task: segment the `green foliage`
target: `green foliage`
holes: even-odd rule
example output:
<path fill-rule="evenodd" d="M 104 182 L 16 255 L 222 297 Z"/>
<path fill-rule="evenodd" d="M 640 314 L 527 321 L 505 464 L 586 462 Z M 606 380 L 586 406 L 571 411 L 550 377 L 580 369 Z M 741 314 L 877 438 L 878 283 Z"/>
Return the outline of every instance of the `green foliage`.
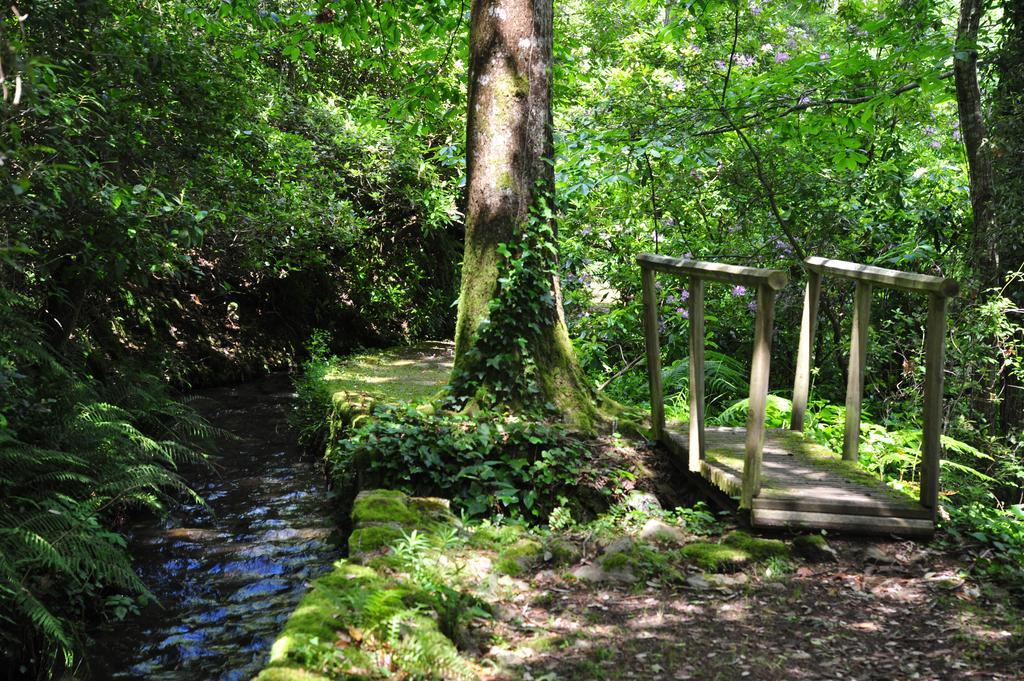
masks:
<path fill-rule="evenodd" d="M 581 493 L 591 488 L 595 497 L 612 492 L 597 482 L 608 473 L 583 442 L 559 425 L 491 413 L 427 415 L 415 409 L 404 407 L 380 407 L 374 412 L 375 420 L 335 443 L 327 460 L 337 483 L 343 484 L 355 477 L 418 495 L 436 495 L 452 498 L 456 506 L 474 516 L 489 512 L 508 516 L 546 520 L 554 508 L 571 503 L 580 503 Z"/>
<path fill-rule="evenodd" d="M 134 572 L 124 537 L 116 531 L 119 518 L 129 512 L 146 511 L 159 514 L 182 499 L 200 502 L 179 474 L 179 466 L 203 462 L 204 456 L 191 444 L 213 435 L 213 429 L 182 404 L 170 401 L 161 382 L 134 375 L 110 377 L 104 385 L 67 366 L 42 344 L 34 328 L 16 323 L 0 330 L 0 608 L 0 652 L 7 665 L 24 666 L 26 675 L 53 673 L 78 661 L 83 641 L 80 620 L 89 612 L 118 620 L 152 597 Z M 0 298 L 8 306 L 3 317 L 18 320 L 18 301 Z"/>
<path fill-rule="evenodd" d="M 698 535 L 710 535 L 720 533 L 722 528 L 720 521 L 715 516 L 705 502 L 699 501 L 691 507 L 679 507 L 666 513 L 666 519 L 673 523 L 677 517 L 683 522 L 688 532 Z"/>
<path fill-rule="evenodd" d="M 439 561 L 439 556 L 459 542 L 458 534 L 449 535 L 448 541 L 442 541 L 440 551 L 435 548 L 414 530 L 392 546 L 400 566 L 408 572 L 412 581 L 426 593 L 428 601 L 436 616 L 439 631 L 457 644 L 465 640 L 467 625 L 474 620 L 491 618 L 485 603 L 452 585 L 458 578 L 458 567 L 454 576 L 446 574 Z"/>
<path fill-rule="evenodd" d="M 1004 581 L 1015 587 L 1019 593 L 1024 592 L 1024 504 L 1018 504 L 1000 509 L 991 503 L 973 502 L 968 504 L 947 506 L 952 522 L 946 529 L 955 537 L 982 547 L 975 566 L 981 573 Z"/>

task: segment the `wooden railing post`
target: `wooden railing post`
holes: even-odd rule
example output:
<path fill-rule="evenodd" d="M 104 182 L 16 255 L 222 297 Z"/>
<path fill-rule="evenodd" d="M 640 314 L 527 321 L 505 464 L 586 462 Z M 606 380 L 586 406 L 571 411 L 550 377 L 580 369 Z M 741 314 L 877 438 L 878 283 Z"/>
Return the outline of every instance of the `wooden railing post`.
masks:
<path fill-rule="evenodd" d="M 688 468 L 691 472 L 700 472 L 701 462 L 705 457 L 705 442 L 704 401 L 705 383 L 704 338 L 705 334 L 704 315 L 704 282 L 700 277 L 691 276 L 689 280 L 689 407 Z"/>
<path fill-rule="evenodd" d="M 765 417 L 769 380 L 775 292 L 769 285 L 759 285 L 757 291 L 755 324 L 745 449 L 745 458 L 742 485 L 741 508 L 751 509 L 753 498 L 760 494 L 762 458 L 765 435 Z"/>
<path fill-rule="evenodd" d="M 792 402 L 790 429 L 801 433 L 804 429 L 805 415 L 809 397 L 810 381 L 820 297 L 821 275 L 813 271 L 808 271 L 800 333 Z"/>
<path fill-rule="evenodd" d="M 843 454 L 842 459 L 850 461 L 858 461 L 858 455 L 861 413 L 861 407 L 864 385 L 864 374 L 867 357 L 872 286 L 868 281 L 857 280 L 855 290 L 846 399 L 846 409 Z"/>
<path fill-rule="evenodd" d="M 665 424 L 660 355 L 659 330 L 659 308 L 656 287 L 656 271 L 642 266 L 642 287 L 643 291 L 645 340 L 650 392 L 652 430 L 653 439 L 661 440 Z"/>
<path fill-rule="evenodd" d="M 947 299 L 937 294 L 930 294 L 929 301 L 925 342 L 925 373 L 922 448 L 920 504 L 933 511 L 933 520 L 937 512 L 940 466 L 941 458 L 942 410 Z"/>

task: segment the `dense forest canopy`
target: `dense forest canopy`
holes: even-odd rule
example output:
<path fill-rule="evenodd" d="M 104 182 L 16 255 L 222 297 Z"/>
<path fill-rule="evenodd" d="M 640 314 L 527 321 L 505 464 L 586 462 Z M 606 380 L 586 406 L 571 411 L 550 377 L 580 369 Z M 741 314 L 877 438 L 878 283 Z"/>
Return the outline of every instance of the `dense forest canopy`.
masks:
<path fill-rule="evenodd" d="M 308 359 L 310 337 L 320 355 L 455 335 L 467 215 L 466 156 L 470 7 L 466 1 L 393 2 L 39 0 L 19 3 L 0 18 L 0 537 L 0 647 L 5 657 L 53 669 L 77 663 L 85 613 L 122 618 L 127 602 L 145 595 L 117 529 L 128 513 L 163 510 L 190 493 L 177 466 L 199 460 L 209 428 L 170 396 L 185 387 L 240 380 Z M 560 305 L 587 398 L 608 398 L 606 409 L 648 408 L 637 253 L 648 252 L 782 269 L 801 282 L 801 260 L 819 255 L 959 279 L 964 290 L 951 306 L 946 368 L 947 506 L 951 525 L 994 547 L 991 572 L 1021 580 L 1024 392 L 1024 197 L 1024 8 L 1014 0 L 844 0 L 840 2 L 567 0 L 554 7 L 551 91 L 553 188 L 541 205 L 544 240 L 494 243 L 497 266 L 526 282 Z M 925 309 L 908 294 L 880 290 L 874 304 L 861 463 L 896 485 L 917 485 Z M 755 304 L 752 290 L 708 287 L 708 417 L 741 425 Z M 840 441 L 852 288 L 829 284 L 822 300 L 811 421 L 825 443 Z M 488 419 L 522 403 L 502 398 L 507 385 L 530 387 L 519 351 L 530 331 L 509 323 L 474 361 L 487 380 L 455 382 Z M 687 417 L 687 287 L 665 285 L 661 292 L 666 393 L 671 417 Z M 793 284 L 779 294 L 769 416 L 781 425 L 792 376 L 802 292 Z M 532 413 L 556 440 L 563 427 L 546 422 L 556 409 Z M 522 309 L 490 307 L 514 320 Z"/>

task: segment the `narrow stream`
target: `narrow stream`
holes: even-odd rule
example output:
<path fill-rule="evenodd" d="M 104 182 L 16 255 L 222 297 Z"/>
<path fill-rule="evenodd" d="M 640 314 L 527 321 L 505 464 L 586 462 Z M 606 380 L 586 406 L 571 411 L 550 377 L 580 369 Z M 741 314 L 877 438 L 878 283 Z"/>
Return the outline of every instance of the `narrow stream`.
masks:
<path fill-rule="evenodd" d="M 310 579 L 326 570 L 338 552 L 329 540 L 333 528 L 321 474 L 311 458 L 301 453 L 287 427 L 287 416 L 294 398 L 288 376 L 274 375 L 261 380 L 237 386 L 199 391 L 194 406 L 213 424 L 242 437 L 223 444 L 213 469 L 191 473 L 189 482 L 207 501 L 213 513 L 196 506 L 182 509 L 163 522 L 151 520 L 132 529 L 131 543 L 140 574 L 161 602 L 122 622 L 109 625 L 96 634 L 90 661 L 92 679 L 206 680 L 250 679 L 266 661 L 273 638 L 302 595 Z"/>

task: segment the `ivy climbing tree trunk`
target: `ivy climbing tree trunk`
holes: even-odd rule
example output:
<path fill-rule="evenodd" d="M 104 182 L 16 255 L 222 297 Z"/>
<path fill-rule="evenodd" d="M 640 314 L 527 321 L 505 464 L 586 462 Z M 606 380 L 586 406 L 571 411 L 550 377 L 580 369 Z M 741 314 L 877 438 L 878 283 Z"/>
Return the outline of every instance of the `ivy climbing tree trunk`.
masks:
<path fill-rule="evenodd" d="M 469 99 L 467 117 L 467 195 L 465 247 L 456 333 L 455 367 L 452 384 L 456 397 L 520 409 L 546 406 L 577 425 L 587 425 L 595 411 L 592 393 L 573 353 L 566 328 L 556 267 L 551 89 L 553 29 L 553 0 L 472 0 L 470 28 Z"/>

